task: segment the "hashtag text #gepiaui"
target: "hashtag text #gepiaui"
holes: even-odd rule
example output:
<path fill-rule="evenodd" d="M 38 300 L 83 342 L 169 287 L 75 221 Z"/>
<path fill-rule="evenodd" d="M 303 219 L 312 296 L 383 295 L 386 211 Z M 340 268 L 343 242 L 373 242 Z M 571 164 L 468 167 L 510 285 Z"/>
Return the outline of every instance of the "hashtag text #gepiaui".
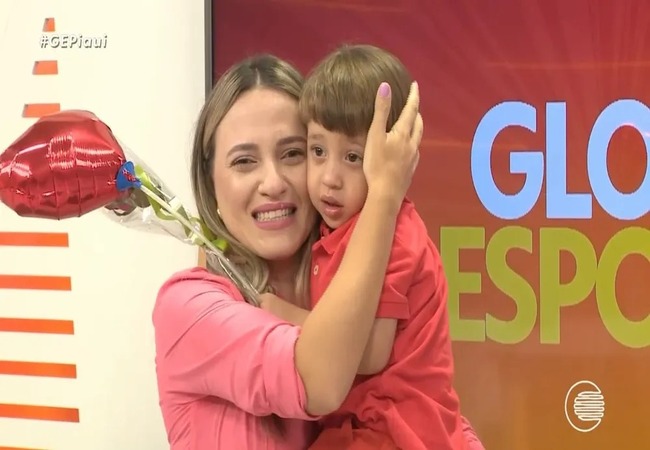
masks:
<path fill-rule="evenodd" d="M 67 49 L 100 49 L 107 48 L 107 44 L 108 38 L 106 34 L 102 36 L 86 36 L 78 34 L 53 34 L 49 33 L 41 35 L 40 44 L 40 48 Z"/>

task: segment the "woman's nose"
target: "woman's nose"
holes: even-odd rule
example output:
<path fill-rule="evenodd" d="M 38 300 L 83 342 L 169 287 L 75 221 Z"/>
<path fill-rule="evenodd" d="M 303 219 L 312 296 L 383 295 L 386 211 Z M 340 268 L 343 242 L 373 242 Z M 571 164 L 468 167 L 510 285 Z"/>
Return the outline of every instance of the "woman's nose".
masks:
<path fill-rule="evenodd" d="M 264 168 L 263 176 L 258 189 L 261 194 L 271 197 L 277 197 L 284 193 L 288 187 L 284 176 L 275 164 L 269 164 Z"/>

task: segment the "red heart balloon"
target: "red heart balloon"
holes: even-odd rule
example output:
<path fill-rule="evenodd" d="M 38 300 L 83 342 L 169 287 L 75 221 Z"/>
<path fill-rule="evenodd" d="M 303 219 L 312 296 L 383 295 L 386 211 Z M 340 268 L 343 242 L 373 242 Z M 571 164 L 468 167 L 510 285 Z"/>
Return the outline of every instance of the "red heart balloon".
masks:
<path fill-rule="evenodd" d="M 116 186 L 116 175 L 126 160 L 124 153 L 109 127 L 89 111 L 71 110 L 49 115 L 41 118 L 35 123 L 0 155 L 0 201 L 23 217 L 45 218 L 58 220 L 73 217 L 78 217 L 125 197 L 128 193 L 120 192 Z"/>

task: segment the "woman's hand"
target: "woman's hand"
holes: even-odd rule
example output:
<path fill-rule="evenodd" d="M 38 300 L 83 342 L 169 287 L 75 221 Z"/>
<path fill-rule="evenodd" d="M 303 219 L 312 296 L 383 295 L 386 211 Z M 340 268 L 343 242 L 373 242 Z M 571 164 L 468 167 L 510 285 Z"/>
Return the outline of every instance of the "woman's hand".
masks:
<path fill-rule="evenodd" d="M 423 135 L 423 122 L 419 110 L 419 87 L 415 81 L 411 86 L 410 92 L 405 106 L 398 120 L 390 131 L 386 133 L 386 128 L 391 106 L 391 92 L 389 83 L 382 83 L 377 91 L 374 116 L 368 133 L 365 150 L 363 167 L 367 182 L 369 195 L 378 195 L 390 201 L 395 201 L 398 205 L 402 202 L 411 183 L 412 176 L 419 160 L 419 153 L 418 149 Z"/>
<path fill-rule="evenodd" d="M 273 314 L 277 317 L 282 318 L 280 312 L 283 308 L 286 302 L 282 299 L 273 293 L 268 292 L 259 294 L 258 299 L 260 308 Z"/>
<path fill-rule="evenodd" d="M 290 303 L 271 293 L 263 293 L 258 296 L 258 300 L 260 303 L 260 308 L 269 312 L 279 318 L 295 325 L 302 326 L 304 322 L 309 314 L 309 312 Z"/>

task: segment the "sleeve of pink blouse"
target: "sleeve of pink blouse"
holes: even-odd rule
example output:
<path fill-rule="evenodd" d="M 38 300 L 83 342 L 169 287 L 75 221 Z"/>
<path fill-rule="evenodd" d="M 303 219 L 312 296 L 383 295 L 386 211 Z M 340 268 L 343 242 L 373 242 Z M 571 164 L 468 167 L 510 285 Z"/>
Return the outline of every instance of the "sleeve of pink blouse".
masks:
<path fill-rule="evenodd" d="M 194 269 L 177 274 L 166 282 L 159 292 L 153 314 L 156 344 L 156 360 L 160 389 L 200 396 L 215 396 L 229 401 L 251 414 L 261 416 L 273 413 L 286 418 L 311 419 L 305 411 L 306 398 L 303 384 L 294 364 L 294 348 L 300 329 L 246 303 L 227 280 L 210 274 L 203 269 Z"/>

